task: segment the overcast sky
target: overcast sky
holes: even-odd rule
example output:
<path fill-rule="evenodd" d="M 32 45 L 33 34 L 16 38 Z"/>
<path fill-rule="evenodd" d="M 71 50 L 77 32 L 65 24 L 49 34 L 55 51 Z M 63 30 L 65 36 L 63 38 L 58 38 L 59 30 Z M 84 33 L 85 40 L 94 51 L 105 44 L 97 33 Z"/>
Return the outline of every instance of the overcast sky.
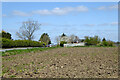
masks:
<path fill-rule="evenodd" d="M 27 20 L 30 19 L 37 21 L 41 24 L 40 29 L 35 33 L 36 37 L 35 40 L 39 40 L 40 36 L 44 33 L 48 33 L 53 43 L 54 42 L 55 44 L 55 37 L 60 35 L 63 33 L 64 33 L 69 36 L 69 35 L 73 34 L 78 36 L 80 38 L 84 38 L 84 36 L 92 36 L 97 35 L 101 37 L 101 38 L 106 37 L 107 40 L 118 41 L 118 7 L 117 2 L 73 2 L 60 2 L 62 3 L 56 2 L 3 2 L 2 5 L 2 29 L 6 31 L 11 33 L 13 39 L 18 39 L 16 35 L 15 34 L 19 29 L 22 25 L 22 22 Z"/>

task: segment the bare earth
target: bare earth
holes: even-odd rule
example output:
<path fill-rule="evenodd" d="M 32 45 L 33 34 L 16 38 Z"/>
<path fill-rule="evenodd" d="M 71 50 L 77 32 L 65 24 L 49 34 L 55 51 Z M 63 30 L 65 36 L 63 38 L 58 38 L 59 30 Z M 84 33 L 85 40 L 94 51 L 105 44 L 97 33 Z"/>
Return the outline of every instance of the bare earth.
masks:
<path fill-rule="evenodd" d="M 13 78 L 11 77 L 20 78 L 117 78 L 118 76 L 118 48 L 116 47 L 76 47 L 74 48 L 58 48 L 50 50 L 38 52 L 39 53 L 32 53 L 20 54 L 16 55 L 6 56 L 2 58 L 3 76 L 4 77 L 9 78 L 7 77 Z"/>

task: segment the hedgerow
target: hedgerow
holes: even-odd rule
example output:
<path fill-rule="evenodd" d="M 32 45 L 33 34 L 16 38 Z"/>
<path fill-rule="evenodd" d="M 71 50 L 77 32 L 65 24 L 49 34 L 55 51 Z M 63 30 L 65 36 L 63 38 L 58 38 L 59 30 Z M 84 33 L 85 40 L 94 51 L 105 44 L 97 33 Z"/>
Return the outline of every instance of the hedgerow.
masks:
<path fill-rule="evenodd" d="M 47 44 L 43 42 L 32 41 L 28 40 L 12 40 L 4 38 L 2 38 L 2 48 L 6 48 L 19 47 L 43 47 Z"/>

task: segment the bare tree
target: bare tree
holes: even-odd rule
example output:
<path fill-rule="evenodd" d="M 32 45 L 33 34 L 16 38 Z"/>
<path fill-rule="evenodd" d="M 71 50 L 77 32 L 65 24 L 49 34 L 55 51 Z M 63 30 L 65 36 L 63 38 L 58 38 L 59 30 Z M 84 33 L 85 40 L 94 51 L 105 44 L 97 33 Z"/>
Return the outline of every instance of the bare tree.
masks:
<path fill-rule="evenodd" d="M 32 40 L 36 37 L 34 35 L 35 31 L 36 31 L 40 28 L 38 27 L 42 24 L 40 24 L 36 21 L 29 20 L 24 22 L 23 22 L 21 27 L 20 28 L 18 32 L 16 32 L 16 34 L 20 39 L 25 40 Z"/>
<path fill-rule="evenodd" d="M 57 36 L 55 39 L 57 43 L 58 45 L 60 41 L 60 36 Z"/>
<path fill-rule="evenodd" d="M 78 42 L 76 43 L 80 42 L 80 40 L 78 36 L 75 36 L 74 42 Z"/>
<path fill-rule="evenodd" d="M 70 43 L 74 42 L 75 37 L 76 36 L 72 34 L 70 37 L 69 41 Z"/>

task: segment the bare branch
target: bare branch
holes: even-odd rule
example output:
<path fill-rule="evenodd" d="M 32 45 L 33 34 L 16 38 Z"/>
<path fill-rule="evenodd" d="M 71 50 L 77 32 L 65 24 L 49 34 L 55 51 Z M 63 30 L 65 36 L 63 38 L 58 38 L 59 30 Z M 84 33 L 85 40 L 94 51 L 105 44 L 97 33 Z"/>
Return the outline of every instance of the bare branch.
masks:
<path fill-rule="evenodd" d="M 40 24 L 36 21 L 29 20 L 27 21 L 22 23 L 22 28 L 21 26 L 18 32 L 16 32 L 16 34 L 20 39 L 27 40 L 25 39 L 29 40 L 32 40 L 36 37 L 34 35 L 35 31 L 39 30 L 39 26 L 42 24 Z"/>

